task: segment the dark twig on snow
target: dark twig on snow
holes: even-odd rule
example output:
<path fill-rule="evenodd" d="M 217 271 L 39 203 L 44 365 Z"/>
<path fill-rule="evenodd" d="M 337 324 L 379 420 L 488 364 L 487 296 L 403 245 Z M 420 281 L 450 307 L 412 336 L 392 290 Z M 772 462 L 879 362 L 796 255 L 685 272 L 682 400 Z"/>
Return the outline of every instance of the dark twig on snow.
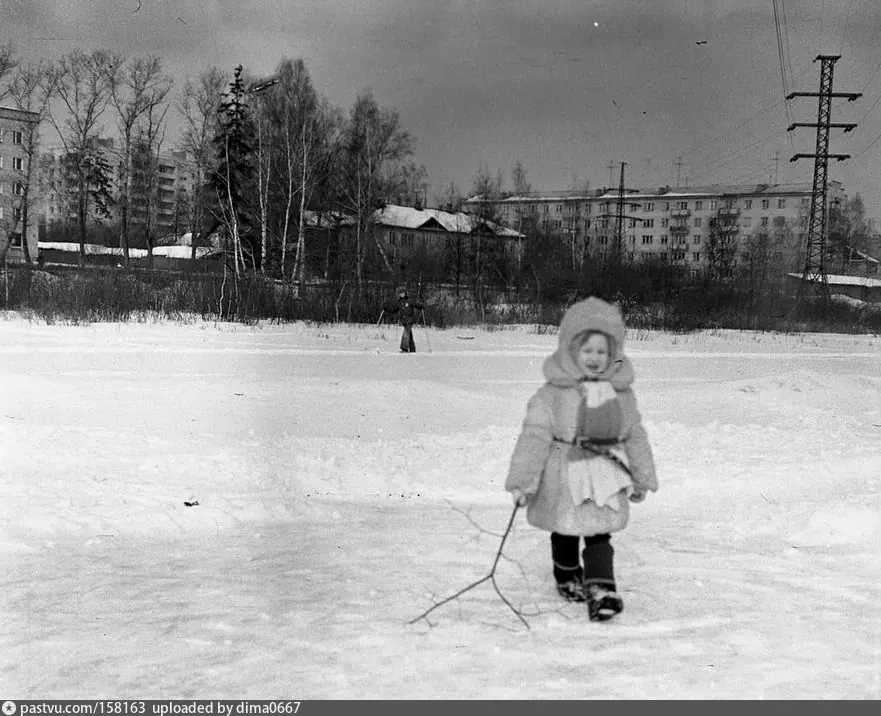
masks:
<path fill-rule="evenodd" d="M 463 594 L 485 582 L 490 581 L 499 597 L 529 630 L 529 624 L 523 616 L 521 612 L 516 609 L 504 595 L 499 588 L 495 580 L 495 573 L 500 560 L 505 542 L 512 528 L 519 506 L 515 505 L 498 549 L 490 572 L 482 578 L 468 585 L 449 597 L 435 604 L 427 610 L 412 620 L 407 624 L 413 624 L 427 617 L 430 613 L 442 606 L 456 599 Z"/>
<path fill-rule="evenodd" d="M 468 512 L 456 506 L 450 499 L 445 500 L 451 509 L 461 515 L 482 534 L 486 534 L 499 539 L 503 538 L 502 534 L 488 530 L 475 521 Z"/>

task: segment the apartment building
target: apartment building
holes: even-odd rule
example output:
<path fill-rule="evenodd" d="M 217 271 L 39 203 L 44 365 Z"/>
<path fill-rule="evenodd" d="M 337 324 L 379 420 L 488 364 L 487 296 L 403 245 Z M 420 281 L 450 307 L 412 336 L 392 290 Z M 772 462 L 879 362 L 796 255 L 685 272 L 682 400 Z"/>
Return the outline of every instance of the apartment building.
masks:
<path fill-rule="evenodd" d="M 686 266 L 695 274 L 706 268 L 713 227 L 724 224 L 731 227 L 736 247 L 731 269 L 753 260 L 758 250 L 782 270 L 800 270 L 804 261 L 812 188 L 810 184 L 759 184 L 755 185 L 712 185 L 684 189 L 666 187 L 628 192 L 624 197 L 622 243 L 619 250 L 630 261 L 664 260 Z M 533 229 L 555 234 L 580 245 L 589 254 L 615 251 L 618 198 L 618 190 L 598 190 L 593 192 L 575 191 L 531 194 L 487 201 L 475 196 L 465 203 L 466 210 L 476 212 L 490 203 L 492 214 L 506 226 L 527 233 Z M 828 201 L 830 206 L 844 200 L 844 192 L 839 182 L 829 182 Z"/>
<path fill-rule="evenodd" d="M 38 208 L 41 231 L 46 226 L 59 223 L 74 223 L 77 219 L 77 155 L 60 145 L 41 148 L 39 156 L 38 191 L 39 203 Z M 100 156 L 111 167 L 115 166 L 113 140 L 97 138 L 92 148 L 95 154 Z M 89 221 L 102 222 L 111 217 L 99 215 L 91 198 L 87 209 Z M 111 176 L 111 193 L 115 190 L 115 177 Z"/>
<path fill-rule="evenodd" d="M 25 243 L 32 260 L 37 258 L 37 212 L 33 206 L 34 193 L 28 183 L 28 144 L 29 128 L 39 123 L 39 115 L 9 107 L 0 107 L 0 238 L 1 246 L 8 244 L 6 260 L 14 262 L 25 260 Z"/>
<path fill-rule="evenodd" d="M 195 183 L 195 167 L 183 151 L 169 151 L 148 158 L 136 151 L 133 157 L 131 183 L 131 203 L 129 209 L 130 226 L 134 234 L 144 231 L 149 217 L 154 239 L 165 239 L 166 243 L 188 231 L 187 217 Z M 76 220 L 76 183 L 73 163 L 76 158 L 62 147 L 55 146 L 45 149 L 41 154 L 42 201 L 40 211 L 40 223 L 44 226 Z M 104 158 L 113 169 L 111 178 L 113 202 L 108 215 L 100 216 L 90 209 L 90 220 L 106 223 L 118 223 L 121 219 L 120 193 L 122 189 L 121 170 L 122 158 L 112 139 L 98 139 L 98 145 Z"/>

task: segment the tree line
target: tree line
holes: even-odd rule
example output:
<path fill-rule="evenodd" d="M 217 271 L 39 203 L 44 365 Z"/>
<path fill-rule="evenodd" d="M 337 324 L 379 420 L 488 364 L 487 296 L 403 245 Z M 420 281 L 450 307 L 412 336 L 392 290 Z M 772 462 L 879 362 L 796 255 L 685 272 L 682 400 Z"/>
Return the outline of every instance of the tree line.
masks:
<path fill-rule="evenodd" d="M 361 91 L 347 111 L 332 105 L 314 86 L 304 60 L 283 57 L 269 76 L 257 76 L 240 66 L 228 69 L 212 67 L 180 83 L 165 71 L 159 56 L 127 57 L 105 50 L 73 51 L 54 61 L 19 62 L 12 45 L 0 46 L 0 101 L 40 117 L 41 123 L 23 123 L 22 149 L 27 159 L 16 172 L 15 210 L 0 221 L 0 261 L 5 255 L 15 230 L 28 224 L 44 191 L 58 191 L 70 198 L 81 262 L 86 263 L 85 245 L 99 233 L 122 249 L 125 265 L 135 244 L 151 250 L 156 237 L 159 155 L 168 148 L 186 151 L 193 173 L 192 193 L 175 197 L 178 228 L 191 234 L 192 256 L 218 232 L 225 237 L 226 263 L 236 278 L 255 275 L 282 279 L 301 295 L 317 248 L 309 245 L 308 225 L 317 221 L 330 226 L 345 217 L 348 243 L 336 245 L 336 282 L 363 297 L 368 282 L 404 278 L 373 229 L 373 213 L 389 203 L 414 206 L 426 201 L 428 172 L 413 161 L 416 141 L 394 108 L 380 106 L 370 90 Z M 682 267 L 653 262 L 643 265 L 618 264 L 596 249 L 596 236 L 562 236 L 521 215 L 510 227 L 526 235 L 506 254 L 497 243 L 476 235 L 468 247 L 454 241 L 440 262 L 435 256 L 412 254 L 408 263 L 409 277 L 468 286 L 480 306 L 485 306 L 488 288 L 519 300 L 561 300 L 580 291 L 609 291 L 651 299 L 670 295 L 689 277 Z M 739 236 L 731 216 L 719 215 L 705 239 L 704 278 L 715 282 L 736 281 L 756 291 L 768 281 L 777 251 L 770 235 Z M 852 248 L 874 249 L 877 235 L 858 196 L 831 213 L 829 239 L 830 261 L 843 265 Z M 531 192 L 525 167 L 518 161 L 511 172 L 511 190 L 506 189 L 502 171 L 479 167 L 470 194 L 496 198 Z M 38 175 L 42 129 L 52 127 L 63 146 L 64 182 Z M 464 197 L 453 183 L 435 196 L 435 206 L 452 211 L 460 211 Z M 491 201 L 475 209 L 480 221 L 501 222 Z M 169 137 L 172 115 L 178 116 L 179 131 Z M 134 197 L 147 197 L 146 214 L 134 216 L 144 208 Z M 107 152 L 108 127 L 115 142 L 113 152 Z M 732 270 L 739 250 L 739 271 Z"/>
<path fill-rule="evenodd" d="M 380 106 L 370 89 L 361 91 L 348 112 L 334 106 L 316 90 L 303 59 L 282 58 L 269 78 L 255 76 L 240 66 L 226 70 L 210 66 L 198 76 L 177 84 L 156 56 L 128 58 L 108 50 L 73 51 L 55 61 L 18 62 L 11 44 L 0 47 L 0 101 L 39 117 L 40 123 L 21 123 L 26 135 L 21 146 L 28 159 L 16 175 L 17 221 L 4 224 L 2 251 L 5 255 L 12 232 L 26 225 L 42 192 L 55 191 L 70 199 L 70 213 L 75 216 L 81 263 L 85 263 L 85 247 L 96 219 L 107 219 L 115 208 L 117 238 L 127 264 L 135 230 L 133 196 L 148 196 L 147 214 L 138 225 L 149 250 L 155 237 L 156 167 L 160 153 L 169 149 L 185 150 L 193 173 L 192 192 L 174 199 L 185 209 L 179 225 L 192 234 L 193 252 L 219 229 L 228 237 L 231 269 L 239 277 L 244 271 L 291 280 L 301 288 L 306 278 L 306 225 L 310 215 L 350 218 L 356 242 L 350 257 L 352 280 L 359 285 L 365 281 L 362 258 L 373 237 L 369 223 L 374 211 L 390 202 L 410 204 L 425 196 L 427 170 L 413 162 L 415 139 L 403 126 L 397 109 Z M 57 173 L 37 175 L 44 128 L 54 128 L 64 150 Z M 178 114 L 181 131 L 169 138 L 171 114 Z M 107 150 L 108 127 L 115 129 L 113 152 Z"/>

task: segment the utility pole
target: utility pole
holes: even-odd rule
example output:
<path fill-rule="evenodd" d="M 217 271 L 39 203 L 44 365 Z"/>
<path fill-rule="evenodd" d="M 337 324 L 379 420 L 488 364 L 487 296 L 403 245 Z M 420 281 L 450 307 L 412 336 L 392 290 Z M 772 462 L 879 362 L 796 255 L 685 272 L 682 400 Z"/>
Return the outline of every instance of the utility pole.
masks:
<path fill-rule="evenodd" d="M 680 155 L 674 163 L 677 167 L 677 178 L 676 187 L 679 188 L 680 186 L 680 176 L 681 172 L 682 162 L 681 156 Z"/>
<path fill-rule="evenodd" d="M 846 133 L 851 131 L 858 125 L 851 123 L 831 123 L 831 101 L 833 97 L 845 98 L 852 102 L 861 97 L 861 93 L 832 92 L 834 64 L 841 56 L 819 55 L 814 59 L 821 61 L 820 90 L 816 93 L 791 93 L 786 97 L 787 101 L 795 97 L 818 97 L 818 123 L 792 123 L 787 131 L 800 127 L 816 127 L 816 148 L 813 154 L 797 153 L 791 158 L 792 162 L 805 158 L 815 158 L 805 264 L 802 279 L 798 293 L 798 302 L 802 300 L 809 284 L 813 288 L 814 297 L 818 294 L 826 307 L 830 299 L 826 267 L 827 193 L 828 161 L 831 158 L 841 161 L 848 159 L 850 154 L 829 154 L 829 130 L 833 127 L 842 129 Z"/>
<path fill-rule="evenodd" d="M 615 214 L 600 214 L 599 218 L 615 218 L 615 230 L 613 252 L 613 257 L 615 261 L 619 263 L 623 262 L 624 252 L 624 219 L 630 219 L 638 221 L 643 221 L 639 217 L 631 216 L 624 213 L 626 189 L 624 183 L 624 174 L 626 162 L 622 162 L 621 165 L 619 186 Z"/>

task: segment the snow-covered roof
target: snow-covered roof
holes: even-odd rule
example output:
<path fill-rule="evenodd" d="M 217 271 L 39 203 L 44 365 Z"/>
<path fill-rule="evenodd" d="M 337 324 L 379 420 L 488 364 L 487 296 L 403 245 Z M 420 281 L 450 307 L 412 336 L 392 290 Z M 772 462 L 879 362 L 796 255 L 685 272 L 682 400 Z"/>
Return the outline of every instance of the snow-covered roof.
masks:
<path fill-rule="evenodd" d="M 881 264 L 881 261 L 878 260 L 861 251 L 854 249 L 853 253 L 861 259 L 869 263 L 877 264 Z"/>
<path fill-rule="evenodd" d="M 353 223 L 353 219 L 338 212 L 319 212 L 312 210 L 306 210 L 304 213 L 305 225 L 310 228 L 334 228 L 341 225 L 349 225 Z"/>
<path fill-rule="evenodd" d="M 153 256 L 186 259 L 192 258 L 192 246 L 157 246 L 152 249 Z M 73 242 L 38 242 L 38 249 L 43 250 L 53 250 L 78 253 L 80 249 L 80 244 Z M 123 257 L 124 253 L 121 247 L 109 247 L 91 244 L 85 244 L 84 250 L 87 255 L 110 255 Z M 202 258 L 219 252 L 212 247 L 196 247 L 196 258 Z M 146 258 L 148 254 L 147 249 L 129 248 L 129 254 L 130 258 Z"/>
<path fill-rule="evenodd" d="M 867 288 L 881 288 L 881 279 L 866 277 L 846 275 L 836 275 L 830 274 L 826 276 L 828 285 L 845 286 L 857 286 Z M 790 272 L 788 276 L 799 279 L 803 278 L 801 274 Z"/>
<path fill-rule="evenodd" d="M 627 191 L 624 196 L 626 201 L 639 200 L 653 200 L 697 198 L 727 196 L 762 196 L 808 194 L 812 193 L 812 185 L 808 183 L 785 183 L 783 184 L 720 184 L 702 185 L 686 188 L 665 186 L 656 188 L 640 188 Z M 497 203 L 514 203 L 564 201 L 610 201 L 618 199 L 618 188 L 612 187 L 601 190 L 587 191 L 583 190 L 537 191 L 524 194 L 518 194 L 499 199 Z M 480 203 L 484 198 L 480 195 L 473 195 L 465 203 Z M 830 188 L 834 191 L 840 190 L 841 186 L 839 182 L 829 181 Z"/>
<path fill-rule="evenodd" d="M 454 233 L 470 233 L 479 225 L 485 225 L 497 236 L 512 238 L 523 237 L 520 233 L 496 223 L 482 220 L 473 215 L 461 212 L 452 213 L 437 209 L 419 209 L 397 205 L 388 205 L 374 213 L 374 221 L 382 225 L 406 229 L 429 228 L 435 226 L 441 230 Z"/>

